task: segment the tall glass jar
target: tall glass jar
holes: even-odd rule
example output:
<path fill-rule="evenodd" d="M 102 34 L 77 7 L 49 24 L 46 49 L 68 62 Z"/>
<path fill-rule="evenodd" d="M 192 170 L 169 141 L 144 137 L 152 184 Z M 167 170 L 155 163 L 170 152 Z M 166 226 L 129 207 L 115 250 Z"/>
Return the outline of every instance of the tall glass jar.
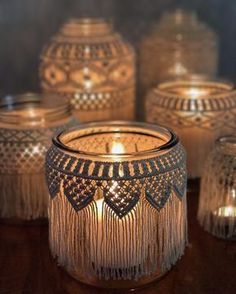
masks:
<path fill-rule="evenodd" d="M 142 93 L 145 94 L 149 88 L 153 87 L 156 83 L 167 79 L 179 77 L 190 73 L 199 74 L 216 75 L 218 64 L 218 38 L 214 31 L 205 24 L 199 21 L 195 13 L 178 9 L 173 12 L 167 12 L 163 14 L 159 22 L 153 25 L 151 31 L 142 41 L 139 49 L 140 71 L 140 80 Z"/>
<path fill-rule="evenodd" d="M 198 219 L 200 223 L 204 228 L 206 230 L 210 232 L 214 235 L 221 238 L 232 238 L 236 239 L 236 136 L 226 136 L 220 138 L 216 141 L 215 148 L 210 154 L 206 162 L 202 180 L 201 183 L 201 187 L 199 204 L 198 215 Z"/>
<path fill-rule="evenodd" d="M 71 102 L 74 110 L 74 114 L 81 121 L 109 120 L 110 119 L 133 119 L 135 114 L 135 56 L 133 48 L 118 33 L 114 31 L 111 23 L 103 19 L 91 18 L 84 18 L 80 19 L 71 19 L 63 25 L 59 32 L 55 35 L 44 49 L 41 56 L 40 75 L 42 88 L 44 92 L 51 93 L 56 93 L 68 98 Z"/>
<path fill-rule="evenodd" d="M 0 217 L 8 221 L 14 221 L 35 220 L 47 217 L 48 193 L 45 182 L 44 165 L 44 158 L 47 150 L 50 144 L 50 140 L 55 131 L 63 129 L 67 125 L 71 125 L 70 107 L 68 102 L 57 97 L 42 96 L 32 93 L 15 96 L 7 96 L 1 99 L 0 104 Z"/>

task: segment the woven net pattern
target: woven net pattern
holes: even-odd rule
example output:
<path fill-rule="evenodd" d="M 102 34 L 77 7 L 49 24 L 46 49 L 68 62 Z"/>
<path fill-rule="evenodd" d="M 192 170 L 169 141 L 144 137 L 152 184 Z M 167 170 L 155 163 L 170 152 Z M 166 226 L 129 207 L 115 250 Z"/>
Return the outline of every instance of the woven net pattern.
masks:
<path fill-rule="evenodd" d="M 48 45 L 44 49 L 41 56 L 40 74 L 42 89 L 47 92 L 58 93 L 69 98 L 74 108 L 79 111 L 91 111 L 105 109 L 111 109 L 115 107 L 120 107 L 126 104 L 134 103 L 135 75 L 135 57 L 134 52 L 130 45 L 124 41 L 120 35 L 112 32 L 112 31 L 101 36 L 91 35 L 93 36 L 79 36 L 75 38 L 67 31 L 63 35 L 60 33 L 54 37 Z M 81 29 L 79 25 L 76 29 L 79 33 Z"/>
<path fill-rule="evenodd" d="M 163 208 L 173 191 L 181 200 L 185 193 L 186 184 L 185 153 L 180 143 L 161 155 L 150 158 L 139 160 L 116 161 L 114 162 L 107 160 L 91 160 L 72 155 L 62 151 L 57 146 L 52 146 L 47 153 L 46 162 L 47 182 L 52 199 L 62 190 L 75 210 L 80 210 L 93 200 L 96 200 L 97 194 L 102 193 L 105 202 L 119 217 L 123 217 L 136 205 L 140 198 L 142 192 L 145 191 L 147 201 L 154 207 L 159 210 Z M 85 139 L 81 139 L 77 142 L 72 140 L 69 146 L 76 148 L 78 143 L 82 150 L 102 152 L 106 149 L 111 141 L 110 136 L 102 135 L 101 137 L 97 136 L 89 136 Z M 128 136 L 120 137 L 120 142 L 127 148 L 135 149 L 145 145 L 148 148 L 158 143 L 152 138 L 148 138 L 133 134 Z"/>
<path fill-rule="evenodd" d="M 194 99 L 186 98 L 180 95 L 173 95 L 170 93 L 157 90 L 159 89 L 155 89 L 147 95 L 146 112 L 148 115 L 148 121 L 157 122 L 161 124 L 168 124 L 174 127 L 186 128 L 190 128 L 194 126 L 211 131 L 225 127 L 235 128 L 236 126 L 235 120 L 236 110 L 236 93 L 233 91 L 226 93 L 211 94 L 211 95 L 204 98 Z M 200 86 L 197 90 L 201 90 Z M 219 91 L 216 87 L 215 91 Z"/>

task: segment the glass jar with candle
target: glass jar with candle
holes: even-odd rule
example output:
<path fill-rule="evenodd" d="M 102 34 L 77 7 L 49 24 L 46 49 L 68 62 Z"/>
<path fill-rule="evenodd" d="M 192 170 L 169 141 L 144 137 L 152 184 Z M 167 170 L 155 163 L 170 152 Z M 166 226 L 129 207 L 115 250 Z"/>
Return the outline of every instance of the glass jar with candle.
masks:
<path fill-rule="evenodd" d="M 215 32 L 204 23 L 199 20 L 196 14 L 192 11 L 178 9 L 173 11 L 164 13 L 158 23 L 153 25 L 150 33 L 145 36 L 140 45 L 139 51 L 140 69 L 140 79 L 141 89 L 144 94 L 158 82 L 173 78 L 180 77 L 187 74 L 199 74 L 216 75 L 218 64 L 218 38 Z"/>
<path fill-rule="evenodd" d="M 48 192 L 45 181 L 44 162 L 46 152 L 50 144 L 50 140 L 55 131 L 60 130 L 65 126 L 71 124 L 70 108 L 68 102 L 56 97 L 52 97 L 41 96 L 37 94 L 30 93 L 16 96 L 7 96 L 1 99 L 0 104 L 0 217 L 6 221 L 17 222 L 42 219 L 47 217 Z"/>
<path fill-rule="evenodd" d="M 79 19 L 71 19 L 67 21 L 44 49 L 41 56 L 40 75 L 42 88 L 45 93 L 55 93 L 67 98 L 71 101 L 75 115 L 81 122 L 90 121 L 116 119 L 133 119 L 135 114 L 135 56 L 133 48 L 123 39 L 121 35 L 114 31 L 112 23 L 103 19 L 91 18 L 83 18 Z"/>
<path fill-rule="evenodd" d="M 230 134 L 236 130 L 236 124 L 235 120 L 236 110 L 236 92 L 232 84 L 224 81 L 211 79 L 204 76 L 195 76 L 187 76 L 181 80 L 173 80 L 161 83 L 150 91 L 146 98 L 146 108 L 145 112 L 146 120 L 149 122 L 167 125 L 177 132 L 183 144 L 187 151 L 188 157 L 188 174 L 190 178 L 197 178 L 201 177 L 206 157 L 212 148 L 216 139 L 220 136 L 226 134 Z"/>
<path fill-rule="evenodd" d="M 50 245 L 53 256 L 57 257 L 59 265 L 63 267 L 75 278 L 82 282 L 101 287 L 116 288 L 134 288 L 150 282 L 166 273 L 177 261 L 184 252 L 187 240 L 186 211 L 186 178 L 185 153 L 175 134 L 162 127 L 146 124 L 126 122 L 108 122 L 106 123 L 89 124 L 67 130 L 55 137 L 46 157 L 47 180 L 51 198 L 49 209 L 49 225 Z"/>
<path fill-rule="evenodd" d="M 214 235 L 221 238 L 230 238 L 236 239 L 236 136 L 226 136 L 218 139 L 214 149 L 210 154 L 206 162 L 202 180 L 198 213 L 198 219 L 200 223 L 204 228 L 206 230 L 210 232 Z"/>

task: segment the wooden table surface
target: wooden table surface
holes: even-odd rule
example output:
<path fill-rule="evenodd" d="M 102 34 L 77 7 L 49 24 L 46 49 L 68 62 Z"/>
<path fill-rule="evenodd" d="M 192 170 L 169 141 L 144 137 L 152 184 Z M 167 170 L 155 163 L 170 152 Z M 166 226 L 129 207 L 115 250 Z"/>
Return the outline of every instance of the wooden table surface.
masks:
<path fill-rule="evenodd" d="M 102 290 L 94 288 L 78 283 L 67 275 L 64 271 L 57 267 L 50 255 L 48 244 L 48 239 L 47 226 L 14 226 L 0 225 L 0 293 L 10 293 L 14 294 L 19 293 L 47 293 L 51 294 L 58 293 L 77 293 L 81 294 L 114 293 L 125 293 L 128 291 Z M 184 256 L 182 258 L 165 277 L 145 288 L 136 291 L 140 294 L 152 294 L 157 293 L 166 294 L 170 293 L 183 294 L 187 293 L 196 294 L 211 293 L 216 294 L 221 293 L 227 294 L 236 293 L 236 243 L 218 239 L 203 231 L 196 221 L 196 216 L 198 200 L 198 185 L 191 186 L 188 197 L 189 245 Z"/>

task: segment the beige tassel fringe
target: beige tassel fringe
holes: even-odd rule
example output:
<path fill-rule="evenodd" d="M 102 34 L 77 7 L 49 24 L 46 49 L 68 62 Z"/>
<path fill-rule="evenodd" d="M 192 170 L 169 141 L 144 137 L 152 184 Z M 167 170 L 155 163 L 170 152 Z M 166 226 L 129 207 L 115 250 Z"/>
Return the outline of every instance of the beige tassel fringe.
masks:
<path fill-rule="evenodd" d="M 47 217 L 48 193 L 45 181 L 45 177 L 44 173 L 40 174 L 29 174 L 7 175 L 0 175 L 0 185 L 1 189 L 0 194 L 0 214 L 1 218 L 14 218 L 24 220 L 32 220 Z"/>
<path fill-rule="evenodd" d="M 177 196 L 173 194 L 169 199 L 164 208 L 159 212 L 150 205 L 143 196 L 133 210 L 121 219 L 117 217 L 113 211 L 103 201 L 100 206 L 97 201 L 93 201 L 86 207 L 80 211 L 76 212 L 65 196 L 60 194 L 50 201 L 49 210 L 50 226 L 49 231 L 51 251 L 58 261 L 59 265 L 65 267 L 68 271 L 76 273 L 76 275 L 90 278 L 95 277 L 102 279 L 121 279 L 128 280 L 133 279 L 137 280 L 141 277 L 157 273 L 163 273 L 169 269 L 181 256 L 184 252 L 185 247 L 187 243 L 187 221 L 186 196 L 180 201 Z"/>

